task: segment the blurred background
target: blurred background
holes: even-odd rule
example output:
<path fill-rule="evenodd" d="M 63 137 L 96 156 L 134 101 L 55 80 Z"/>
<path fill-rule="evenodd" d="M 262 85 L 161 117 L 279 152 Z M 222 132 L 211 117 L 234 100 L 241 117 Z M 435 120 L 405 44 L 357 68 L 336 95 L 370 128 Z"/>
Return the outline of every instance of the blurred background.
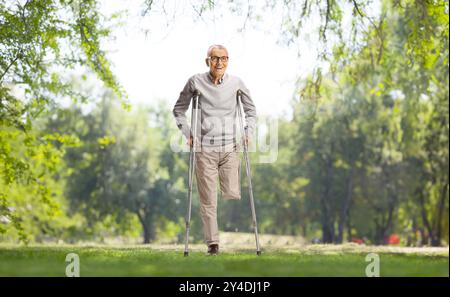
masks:
<path fill-rule="evenodd" d="M 278 122 L 278 149 L 276 162 L 259 163 L 260 151 L 250 153 L 253 185 L 259 228 L 265 242 L 302 243 L 345 243 L 414 246 L 447 246 L 449 234 L 449 134 L 448 1 L 403 0 L 381 1 L 309 1 L 218 1 L 190 0 L 186 1 L 0 0 L 0 242 L 11 243 L 183 243 L 187 199 L 188 153 L 172 151 L 170 141 L 179 134 L 171 110 L 189 76 L 207 71 L 204 61 L 209 45 L 218 43 L 227 46 L 230 56 L 228 73 L 241 77 L 251 92 L 260 118 Z M 252 233 L 246 178 L 242 173 L 242 201 L 223 201 L 219 195 L 219 225 L 225 241 L 236 242 Z M 194 186 L 192 241 L 200 244 L 203 239 L 197 193 Z M 259 129 L 259 143 L 271 138 L 267 129 Z"/>

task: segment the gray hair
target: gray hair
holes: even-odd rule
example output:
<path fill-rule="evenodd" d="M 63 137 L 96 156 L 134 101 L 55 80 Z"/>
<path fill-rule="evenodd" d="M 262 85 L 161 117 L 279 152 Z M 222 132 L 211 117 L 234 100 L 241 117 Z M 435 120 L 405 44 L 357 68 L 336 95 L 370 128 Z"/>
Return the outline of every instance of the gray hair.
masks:
<path fill-rule="evenodd" d="M 207 53 L 207 58 L 210 57 L 213 49 L 222 49 L 227 51 L 228 54 L 228 51 L 225 46 L 218 44 L 214 44 L 216 45 L 212 45 L 208 48 Z"/>

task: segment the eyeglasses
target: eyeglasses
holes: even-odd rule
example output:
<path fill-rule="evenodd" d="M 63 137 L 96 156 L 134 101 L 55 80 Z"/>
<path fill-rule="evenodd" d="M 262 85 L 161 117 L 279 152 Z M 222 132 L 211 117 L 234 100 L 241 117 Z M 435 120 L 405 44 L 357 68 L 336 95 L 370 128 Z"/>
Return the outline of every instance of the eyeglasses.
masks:
<path fill-rule="evenodd" d="M 230 57 L 226 56 L 218 57 L 216 56 L 212 56 L 208 58 L 214 63 L 218 63 L 219 59 L 222 63 L 224 63 L 228 62 L 228 58 Z"/>

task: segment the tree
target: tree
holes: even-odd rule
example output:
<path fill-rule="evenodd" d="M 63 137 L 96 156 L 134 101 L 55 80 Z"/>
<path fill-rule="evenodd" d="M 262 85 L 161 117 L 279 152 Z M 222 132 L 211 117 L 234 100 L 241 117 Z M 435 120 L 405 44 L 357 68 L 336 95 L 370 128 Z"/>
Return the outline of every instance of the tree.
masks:
<path fill-rule="evenodd" d="M 81 93 L 61 74 L 79 66 L 92 70 L 105 85 L 114 90 L 126 105 L 124 93 L 110 69 L 109 63 L 99 45 L 102 38 L 108 35 L 108 29 L 101 27 L 102 17 L 98 12 L 96 1 L 92 0 L 75 1 L 57 0 L 27 1 L 0 2 L 0 152 L 0 157 L 2 169 L 0 173 L 4 185 L 0 191 L 1 202 L 0 215 L 12 221 L 14 226 L 21 231 L 23 241 L 26 237 L 26 231 L 21 226 L 21 219 L 10 211 L 15 202 L 7 192 L 12 188 L 29 182 L 46 189 L 39 192 L 43 206 L 52 206 L 51 191 L 46 185 L 44 176 L 49 176 L 54 169 L 53 160 L 48 159 L 49 155 L 45 155 L 45 161 L 41 165 L 41 169 L 37 172 L 32 160 L 35 155 L 39 154 L 43 146 L 50 150 L 54 139 L 49 135 L 36 134 L 32 132 L 34 120 L 40 115 L 44 114 L 64 96 L 77 100 L 87 100 L 89 96 Z M 11 150 L 12 143 L 24 150 Z M 64 135 L 56 140 L 64 140 Z M 24 95 L 18 95 L 19 89 Z M 4 232 L 3 227 L 0 232 Z"/>

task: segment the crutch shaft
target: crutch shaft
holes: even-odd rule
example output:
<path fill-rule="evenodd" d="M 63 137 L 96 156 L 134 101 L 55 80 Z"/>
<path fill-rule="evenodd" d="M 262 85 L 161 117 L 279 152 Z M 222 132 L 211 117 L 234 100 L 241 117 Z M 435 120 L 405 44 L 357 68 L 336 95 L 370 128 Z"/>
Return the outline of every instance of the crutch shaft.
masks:
<path fill-rule="evenodd" d="M 196 92 L 193 98 L 192 111 L 191 119 L 192 139 L 192 143 L 190 149 L 189 165 L 188 186 L 189 187 L 188 192 L 188 207 L 186 217 L 186 226 L 185 243 L 184 256 L 188 256 L 189 252 L 189 237 L 191 216 L 192 206 L 192 195 L 193 181 L 195 169 L 195 158 L 196 138 L 197 132 L 198 110 L 198 104 L 200 93 Z"/>
<path fill-rule="evenodd" d="M 251 177 L 251 172 L 249 159 L 248 154 L 248 134 L 247 127 L 244 128 L 243 115 L 242 109 L 241 104 L 242 106 L 241 97 L 242 95 L 239 89 L 237 93 L 238 108 L 241 130 L 242 134 L 245 136 L 244 145 L 244 157 L 246 165 L 246 172 L 249 185 L 249 197 L 252 216 L 252 221 L 255 234 L 255 239 L 257 252 L 257 256 L 261 254 L 260 244 L 259 239 L 259 235 L 257 225 L 256 213 L 255 209 L 253 193 Z"/>

